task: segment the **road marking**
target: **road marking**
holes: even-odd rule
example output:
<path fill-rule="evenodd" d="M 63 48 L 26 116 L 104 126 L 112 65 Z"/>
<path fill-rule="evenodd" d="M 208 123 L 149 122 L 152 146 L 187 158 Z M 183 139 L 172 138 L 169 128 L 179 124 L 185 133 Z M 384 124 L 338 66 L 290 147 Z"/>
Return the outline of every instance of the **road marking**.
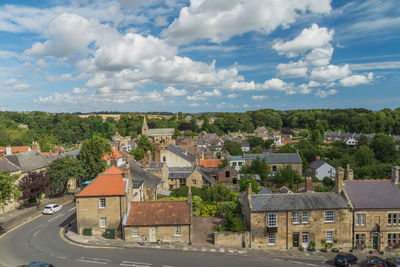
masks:
<path fill-rule="evenodd" d="M 89 263 L 102 264 L 106 264 L 111 262 L 111 260 L 107 259 L 93 258 L 89 258 L 81 257 L 81 259 L 77 259 L 77 261 L 85 262 Z"/>
<path fill-rule="evenodd" d="M 162 265 L 162 267 L 174 267 L 172 266 L 166 265 Z"/>
<path fill-rule="evenodd" d="M 300 264 L 305 264 L 302 262 L 294 261 L 288 260 L 289 263 Z"/>
<path fill-rule="evenodd" d="M 52 222 L 65 215 L 63 212 L 62 214 L 58 214 L 58 215 L 54 217 L 49 220 L 48 221 L 48 222 Z"/>
<path fill-rule="evenodd" d="M 272 260 L 279 261 L 284 261 L 282 259 L 274 258 L 272 258 Z"/>
<path fill-rule="evenodd" d="M 35 232 L 34 235 L 36 237 L 38 233 L 39 233 L 42 228 L 41 228 Z"/>
<path fill-rule="evenodd" d="M 68 212 L 72 211 L 76 209 L 76 207 L 74 207 L 70 209 L 69 208 Z"/>
<path fill-rule="evenodd" d="M 21 224 L 14 227 L 9 230 L 1 235 L 0 234 L 0 239 L 9 233 L 20 227 L 29 222 L 36 219 L 37 218 L 43 215 L 41 214 L 38 215 L 26 221 Z"/>
<path fill-rule="evenodd" d="M 319 265 L 309 263 L 305 263 L 306 265 L 311 266 L 317 266 Z"/>
<path fill-rule="evenodd" d="M 109 247 L 103 246 L 85 245 L 78 243 L 80 242 L 71 241 L 66 238 L 65 237 L 63 233 L 64 232 L 64 228 L 60 228 L 59 234 L 62 240 L 74 246 L 77 246 L 87 248 L 95 248 L 112 249 L 119 249 L 121 250 L 125 248 L 119 247 Z"/>
<path fill-rule="evenodd" d="M 146 267 L 153 265 L 150 263 L 146 263 L 136 262 L 126 261 L 122 261 L 120 264 L 120 266 L 127 266 L 140 267 L 144 267 L 148 266 Z"/>
<path fill-rule="evenodd" d="M 61 259 L 66 259 L 66 257 L 62 256 L 57 257 Z"/>

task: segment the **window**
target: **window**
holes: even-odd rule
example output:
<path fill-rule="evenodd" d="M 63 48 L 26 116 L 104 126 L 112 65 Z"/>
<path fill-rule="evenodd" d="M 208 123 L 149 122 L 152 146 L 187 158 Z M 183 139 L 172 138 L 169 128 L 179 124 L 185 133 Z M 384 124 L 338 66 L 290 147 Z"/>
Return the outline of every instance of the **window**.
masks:
<path fill-rule="evenodd" d="M 276 245 L 276 237 L 275 233 L 268 233 L 268 245 Z"/>
<path fill-rule="evenodd" d="M 365 234 L 356 234 L 356 245 L 359 246 L 365 246 Z"/>
<path fill-rule="evenodd" d="M 235 167 L 237 166 L 237 162 L 232 162 L 232 166 Z"/>
<path fill-rule="evenodd" d="M 106 226 L 106 218 L 100 218 L 100 228 L 105 228 Z"/>
<path fill-rule="evenodd" d="M 171 190 L 175 188 L 174 187 L 173 185 L 169 185 L 169 189 Z"/>
<path fill-rule="evenodd" d="M 397 214 L 393 214 L 393 225 L 397 225 Z"/>
<path fill-rule="evenodd" d="M 196 182 L 198 182 L 196 180 L 192 180 L 192 185 L 196 186 Z"/>
<path fill-rule="evenodd" d="M 303 233 L 302 234 L 302 242 L 304 243 L 308 243 L 309 241 L 309 236 L 307 232 Z"/>
<path fill-rule="evenodd" d="M 238 166 L 242 166 L 243 163 L 242 162 L 238 162 Z"/>
<path fill-rule="evenodd" d="M 277 166 L 275 165 L 272 166 L 272 171 L 275 172 L 277 171 Z"/>
<path fill-rule="evenodd" d="M 388 246 L 392 246 L 392 234 L 389 233 L 388 236 Z"/>
<path fill-rule="evenodd" d="M 295 224 L 299 224 L 300 222 L 300 217 L 299 212 L 293 212 L 292 215 L 293 213 L 292 219 L 292 223 Z"/>
<path fill-rule="evenodd" d="M 356 214 L 356 225 L 359 226 L 364 226 L 365 224 L 365 222 L 366 214 Z"/>
<path fill-rule="evenodd" d="M 163 162 L 166 162 L 166 158 L 167 157 L 163 156 Z"/>
<path fill-rule="evenodd" d="M 132 227 L 132 237 L 138 237 L 139 236 L 138 231 L 138 227 Z"/>
<path fill-rule="evenodd" d="M 391 225 L 392 223 L 392 214 L 388 214 L 388 225 Z"/>
<path fill-rule="evenodd" d="M 99 208 L 105 208 L 106 206 L 106 199 L 104 198 L 100 198 L 99 201 Z"/>
<path fill-rule="evenodd" d="M 225 177 L 228 178 L 230 177 L 230 172 L 228 171 L 225 172 Z"/>
<path fill-rule="evenodd" d="M 277 214 L 275 213 L 267 213 L 267 227 L 277 227 Z"/>
<path fill-rule="evenodd" d="M 302 215 L 302 223 L 309 223 L 309 212 L 303 212 Z"/>
<path fill-rule="evenodd" d="M 325 222 L 334 222 L 335 220 L 335 212 L 333 211 L 325 211 Z"/>
<path fill-rule="evenodd" d="M 181 235 L 181 226 L 175 226 L 174 229 L 174 235 Z"/>
<path fill-rule="evenodd" d="M 326 234 L 326 242 L 332 243 L 333 241 L 333 231 L 327 231 Z"/>

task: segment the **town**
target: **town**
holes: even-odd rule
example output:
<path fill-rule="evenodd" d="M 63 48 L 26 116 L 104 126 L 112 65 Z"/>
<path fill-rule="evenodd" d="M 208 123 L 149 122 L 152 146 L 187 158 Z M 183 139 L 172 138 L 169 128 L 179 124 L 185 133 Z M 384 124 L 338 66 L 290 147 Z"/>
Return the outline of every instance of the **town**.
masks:
<path fill-rule="evenodd" d="M 45 141 L 33 141 L 29 146 L 0 146 L 0 166 L 2 184 L 8 183 L 3 194 L 0 226 L 5 235 L 14 224 L 30 218 L 41 211 L 52 215 L 54 221 L 62 215 L 70 215 L 61 226 L 63 239 L 75 245 L 86 245 L 107 247 L 178 248 L 188 251 L 210 251 L 249 254 L 253 251 L 297 251 L 298 257 L 311 252 L 334 253 L 373 253 L 395 255 L 400 247 L 400 166 L 395 165 L 398 160 L 399 136 L 394 135 L 335 132 L 323 132 L 286 126 L 278 129 L 264 126 L 220 134 L 205 131 L 225 119 L 224 114 L 210 115 L 183 115 L 122 114 L 111 119 L 101 114 L 75 115 L 42 113 L 39 117 L 53 117 L 57 124 L 64 124 L 71 120 L 90 121 L 94 125 L 111 125 L 111 129 L 119 129 L 123 122 L 128 130 L 129 124 L 140 121 L 139 133 L 133 131 L 134 137 L 109 131 L 110 139 L 96 135 L 75 144 L 49 146 Z M 30 126 L 26 124 L 14 124 L 22 135 Z M 166 121 L 178 128 L 160 128 Z M 3 117 L 13 118 L 17 113 L 3 113 Z M 372 173 L 364 169 L 374 165 Z M 35 116 L 29 113 L 22 116 L 28 118 Z M 255 113 L 272 113 L 260 110 Z M 343 162 L 345 155 L 351 158 Z M 89 262 L 98 261 L 84 258 Z"/>

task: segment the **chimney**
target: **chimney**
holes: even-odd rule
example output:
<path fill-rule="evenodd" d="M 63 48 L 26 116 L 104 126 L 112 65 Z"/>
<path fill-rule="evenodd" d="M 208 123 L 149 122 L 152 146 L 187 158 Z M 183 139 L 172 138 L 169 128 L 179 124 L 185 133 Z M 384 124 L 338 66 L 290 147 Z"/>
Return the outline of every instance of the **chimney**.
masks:
<path fill-rule="evenodd" d="M 349 166 L 349 164 L 347 164 L 346 171 L 346 179 L 349 180 L 353 180 L 354 176 L 354 172 L 353 171 Z"/>
<path fill-rule="evenodd" d="M 124 170 L 124 178 L 130 178 L 130 170 L 129 163 L 126 163 Z"/>
<path fill-rule="evenodd" d="M 315 157 L 315 160 L 320 160 L 320 156 L 319 155 Z"/>
<path fill-rule="evenodd" d="M 0 157 L 5 157 L 5 151 L 2 149 L 0 149 Z"/>
<path fill-rule="evenodd" d="M 39 153 L 41 152 L 40 146 L 38 142 L 37 141 L 33 141 L 32 144 L 32 150 Z"/>
<path fill-rule="evenodd" d="M 152 161 L 152 157 L 151 150 L 148 150 L 146 156 L 146 161 L 149 163 L 153 162 Z"/>
<path fill-rule="evenodd" d="M 306 177 L 305 178 L 305 191 L 308 192 L 312 192 L 314 191 L 313 184 L 312 185 L 313 180 L 312 177 L 308 176 Z"/>
<path fill-rule="evenodd" d="M 128 155 L 126 159 L 127 162 L 134 161 L 134 156 L 129 154 Z"/>
<path fill-rule="evenodd" d="M 12 150 L 10 145 L 9 144 L 6 148 L 6 155 L 11 155 L 12 154 Z"/>
<path fill-rule="evenodd" d="M 250 196 L 252 195 L 252 187 L 250 182 L 247 189 L 247 195 Z"/>
<path fill-rule="evenodd" d="M 399 185 L 400 183 L 400 166 L 392 166 L 392 179 L 393 183 Z"/>
<path fill-rule="evenodd" d="M 336 177 L 336 182 L 335 186 L 334 191 L 335 192 L 340 195 L 342 193 L 343 189 L 344 171 L 345 170 L 341 167 L 339 167 L 337 168 Z"/>
<path fill-rule="evenodd" d="M 201 152 L 201 159 L 205 160 L 204 159 L 204 150 L 202 147 Z"/>
<path fill-rule="evenodd" d="M 147 165 L 146 160 L 146 155 L 143 156 L 143 160 L 142 164 L 143 170 L 146 170 L 146 163 Z"/>
<path fill-rule="evenodd" d="M 59 155 L 60 154 L 59 149 L 58 145 L 57 147 L 56 145 L 54 148 L 54 153 L 55 155 Z"/>

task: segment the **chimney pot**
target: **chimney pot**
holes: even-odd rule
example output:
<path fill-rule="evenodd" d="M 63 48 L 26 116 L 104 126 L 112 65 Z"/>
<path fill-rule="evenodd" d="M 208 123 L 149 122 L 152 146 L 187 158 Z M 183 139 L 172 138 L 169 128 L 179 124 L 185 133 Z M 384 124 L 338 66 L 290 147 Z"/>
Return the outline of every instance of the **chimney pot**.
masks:
<path fill-rule="evenodd" d="M 124 178 L 130 178 L 130 172 L 129 163 L 126 163 L 126 165 L 124 171 Z"/>
<path fill-rule="evenodd" d="M 400 166 L 392 166 L 392 179 L 393 183 L 399 185 L 400 183 Z"/>
<path fill-rule="evenodd" d="M 312 177 L 308 176 L 309 177 L 305 177 L 305 191 L 308 192 L 312 192 L 314 191 L 313 184 L 312 185 L 313 180 Z"/>
<path fill-rule="evenodd" d="M 251 196 L 252 194 L 252 187 L 250 182 L 247 189 L 248 196 Z"/>
<path fill-rule="evenodd" d="M 336 177 L 335 192 L 340 195 L 342 193 L 343 189 L 344 171 L 345 170 L 341 167 L 339 167 L 337 168 Z"/>

